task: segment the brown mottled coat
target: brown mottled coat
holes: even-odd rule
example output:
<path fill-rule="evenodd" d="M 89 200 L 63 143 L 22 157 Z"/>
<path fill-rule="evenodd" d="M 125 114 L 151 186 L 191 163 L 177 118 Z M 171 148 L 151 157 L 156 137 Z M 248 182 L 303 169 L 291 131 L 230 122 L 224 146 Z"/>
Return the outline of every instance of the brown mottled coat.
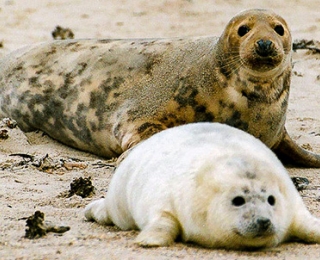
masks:
<path fill-rule="evenodd" d="M 239 128 L 255 136 L 264 142 L 268 147 L 280 150 L 282 140 L 288 137 L 294 156 L 299 164 L 305 164 L 305 157 L 300 158 L 302 149 L 293 143 L 287 135 L 284 126 L 289 92 L 291 69 L 291 37 L 285 21 L 273 13 L 263 10 L 250 10 L 240 14 L 231 20 L 220 38 L 209 37 L 159 39 L 95 40 L 66 40 L 43 43 L 14 52 L 0 61 L 0 116 L 13 117 L 24 131 L 39 129 L 56 139 L 68 145 L 106 157 L 117 156 L 142 140 L 166 128 L 193 122 L 220 122 Z M 271 50 L 266 57 L 260 53 L 259 40 L 272 42 Z M 308 155 L 314 161 L 308 166 L 320 166 L 320 160 L 308 152 Z M 239 35 L 239 28 L 245 24 L 250 30 L 244 35 Z M 274 28 L 280 24 L 284 31 L 282 35 Z"/>

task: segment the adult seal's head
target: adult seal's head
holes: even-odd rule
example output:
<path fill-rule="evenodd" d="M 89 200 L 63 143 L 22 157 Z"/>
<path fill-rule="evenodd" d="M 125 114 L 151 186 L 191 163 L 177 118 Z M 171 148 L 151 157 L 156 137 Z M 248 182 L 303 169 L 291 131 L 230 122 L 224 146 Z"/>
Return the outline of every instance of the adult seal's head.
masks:
<path fill-rule="evenodd" d="M 274 76 L 282 74 L 285 69 L 290 69 L 291 65 L 291 51 L 292 41 L 290 32 L 284 19 L 270 10 L 256 9 L 245 11 L 234 17 L 228 24 L 218 42 L 218 51 L 222 68 L 226 70 L 226 73 L 231 73 L 236 70 L 241 66 L 248 74 L 258 78 L 269 76 Z"/>

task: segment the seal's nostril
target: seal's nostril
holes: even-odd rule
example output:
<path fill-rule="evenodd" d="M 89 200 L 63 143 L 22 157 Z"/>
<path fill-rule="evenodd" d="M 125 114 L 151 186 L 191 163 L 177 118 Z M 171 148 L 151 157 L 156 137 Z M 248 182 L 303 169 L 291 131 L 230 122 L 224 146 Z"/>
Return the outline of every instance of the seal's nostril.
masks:
<path fill-rule="evenodd" d="M 267 40 L 265 41 L 265 45 L 269 50 L 270 48 L 272 44 L 273 43 L 269 40 Z"/>
<path fill-rule="evenodd" d="M 257 40 L 257 43 L 259 47 L 263 46 L 264 42 L 263 40 L 259 40 L 258 42 Z"/>
<path fill-rule="evenodd" d="M 268 40 L 264 40 L 260 39 L 262 40 L 257 41 L 257 52 L 260 56 L 265 57 L 270 55 L 271 51 L 272 41 Z"/>
<path fill-rule="evenodd" d="M 265 40 L 260 40 L 258 41 L 257 42 L 257 43 L 260 49 L 270 49 L 270 48 L 272 44 L 273 43 L 269 40 L 263 41 Z"/>

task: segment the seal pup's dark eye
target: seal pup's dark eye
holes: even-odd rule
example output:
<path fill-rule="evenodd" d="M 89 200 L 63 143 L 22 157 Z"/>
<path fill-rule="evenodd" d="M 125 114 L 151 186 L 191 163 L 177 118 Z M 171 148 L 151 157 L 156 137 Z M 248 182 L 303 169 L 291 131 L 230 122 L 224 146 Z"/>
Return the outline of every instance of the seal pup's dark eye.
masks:
<path fill-rule="evenodd" d="M 275 31 L 275 33 L 276 31 L 278 35 L 279 34 L 281 36 L 285 35 L 284 34 L 284 29 L 282 25 L 276 25 L 274 29 Z"/>
<path fill-rule="evenodd" d="M 268 203 L 272 206 L 274 206 L 276 201 L 274 196 L 270 195 L 268 198 Z"/>
<path fill-rule="evenodd" d="M 250 30 L 251 29 L 247 26 L 245 25 L 243 25 L 239 27 L 238 31 L 238 35 L 241 37 L 248 33 Z"/>
<path fill-rule="evenodd" d="M 237 207 L 241 206 L 245 204 L 245 199 L 243 197 L 239 196 L 235 197 L 232 201 L 232 204 Z"/>

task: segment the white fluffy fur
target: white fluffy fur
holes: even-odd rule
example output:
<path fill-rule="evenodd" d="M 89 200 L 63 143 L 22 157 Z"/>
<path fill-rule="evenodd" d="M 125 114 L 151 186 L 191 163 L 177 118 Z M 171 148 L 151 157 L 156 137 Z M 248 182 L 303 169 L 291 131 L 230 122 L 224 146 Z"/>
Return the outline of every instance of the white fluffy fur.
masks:
<path fill-rule="evenodd" d="M 283 166 L 273 153 L 260 141 L 246 133 L 231 127 L 215 123 L 195 123 L 165 130 L 151 137 L 134 148 L 116 170 L 110 185 L 106 198 L 90 203 L 85 210 L 86 218 L 102 224 L 114 224 L 124 230 L 133 229 L 141 229 L 136 242 L 142 246 L 168 246 L 180 235 L 183 241 L 189 241 L 208 247 L 220 247 L 238 249 L 276 246 L 278 244 L 294 237 L 307 242 L 320 242 L 320 220 L 311 216 Z M 244 198 L 245 204 L 240 203 Z"/>

